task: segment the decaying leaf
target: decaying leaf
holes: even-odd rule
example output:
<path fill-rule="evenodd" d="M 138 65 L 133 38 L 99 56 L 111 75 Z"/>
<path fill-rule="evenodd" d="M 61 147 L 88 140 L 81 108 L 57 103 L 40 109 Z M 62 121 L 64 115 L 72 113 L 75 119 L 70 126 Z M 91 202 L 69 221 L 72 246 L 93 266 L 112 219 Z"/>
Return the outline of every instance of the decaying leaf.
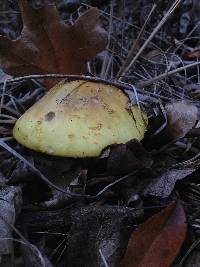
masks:
<path fill-rule="evenodd" d="M 76 74 L 82 74 L 86 73 L 86 62 L 91 59 L 104 49 L 107 43 L 107 33 L 100 27 L 99 20 L 99 13 L 97 8 L 92 8 L 79 17 L 75 23 L 71 26 L 64 25 L 64 22 L 59 19 L 59 15 L 54 4 L 44 1 L 44 5 L 38 9 L 34 9 L 29 5 L 27 0 L 17 0 L 21 11 L 23 23 L 23 29 L 20 37 L 15 40 L 10 40 L 8 37 L 0 36 L 0 63 L 3 69 L 6 73 L 14 76 L 34 74 L 59 73 Z"/>
<path fill-rule="evenodd" d="M 81 266 L 94 267 L 100 267 L 104 266 L 99 251 L 101 250 L 109 266 L 118 266 L 121 257 L 125 249 L 131 230 L 131 225 L 134 225 L 137 220 L 143 216 L 143 209 L 135 209 L 117 205 L 111 205 L 101 206 L 92 204 L 78 207 L 71 205 L 63 209 L 52 210 L 48 212 L 39 210 L 27 212 L 22 212 L 18 221 L 20 224 L 25 225 L 27 229 L 33 232 L 40 231 L 46 231 L 46 230 L 54 232 L 58 231 L 66 233 L 66 229 L 70 229 L 67 232 L 67 247 L 64 251 L 63 256 L 63 266 L 83 267 Z M 54 244 L 49 243 L 50 247 Z"/>
<path fill-rule="evenodd" d="M 138 168 L 139 169 L 151 166 L 152 162 L 152 160 L 149 153 L 145 150 L 141 143 L 135 139 L 131 140 L 125 144 L 112 145 L 110 148 L 109 154 L 107 162 L 107 170 L 109 174 L 116 175 L 120 175 L 128 173 Z"/>
<path fill-rule="evenodd" d="M 173 203 L 163 210 L 155 215 L 139 226 L 137 230 L 133 232 L 129 241 L 127 249 L 124 258 L 121 262 L 120 267 L 148 267 L 152 266 L 161 267 L 170 267 L 177 255 L 181 247 L 186 235 L 186 229 L 187 227 L 185 222 L 186 220 L 184 210 L 179 201 L 178 203 Z"/>
<path fill-rule="evenodd" d="M 143 56 L 148 60 L 159 63 L 160 62 L 161 62 L 163 56 L 159 49 L 153 49 L 145 53 L 144 54 Z"/>
<path fill-rule="evenodd" d="M 198 109 L 194 105 L 187 101 L 183 100 L 184 101 L 180 101 L 170 104 L 166 105 L 165 110 L 166 110 L 167 120 L 167 126 L 165 130 L 167 136 L 171 137 L 172 140 L 175 140 L 184 137 L 194 126 L 196 122 Z"/>
<path fill-rule="evenodd" d="M 68 247 L 66 254 L 66 262 L 68 266 L 78 267 L 83 266 L 91 266 L 100 267 L 104 266 L 99 251 L 100 249 L 109 267 L 118 265 L 122 254 L 126 246 L 127 241 L 131 231 L 130 225 L 133 225 L 138 215 L 142 213 L 140 209 L 139 213 L 134 209 L 121 206 L 98 206 L 92 205 L 90 206 L 82 207 L 78 209 L 73 209 L 71 215 L 72 225 L 69 232 Z"/>
<path fill-rule="evenodd" d="M 174 188 L 176 181 L 181 180 L 185 178 L 194 172 L 198 167 L 198 164 L 195 169 L 195 167 L 181 168 L 173 168 L 168 170 L 162 174 L 158 177 L 152 180 L 145 190 L 144 194 L 153 196 L 160 197 L 164 198 L 169 196 L 172 192 Z"/>
<path fill-rule="evenodd" d="M 197 120 L 197 114 L 198 108 L 188 101 L 184 100 L 180 100 L 182 101 L 177 101 L 173 103 L 170 103 L 165 106 L 165 110 L 162 110 L 162 115 L 160 111 L 160 113 L 149 121 L 149 128 L 143 143 L 147 149 L 158 149 L 167 144 L 180 138 L 182 138 L 194 127 Z"/>
<path fill-rule="evenodd" d="M 1 239 L 0 246 L 0 265 L 3 266 L 13 266 L 14 264 L 14 259 L 13 255 L 14 255 L 13 245 L 12 234 L 12 230 L 9 224 L 14 225 L 16 217 L 16 215 L 20 213 L 21 209 L 22 201 L 22 195 L 21 188 L 19 187 L 10 186 L 8 187 L 3 187 L 0 191 L 0 241 Z"/>
<path fill-rule="evenodd" d="M 185 58 L 188 59 L 196 59 L 200 57 L 200 48 L 198 47 L 193 49 L 191 49 L 193 50 L 189 52 L 184 55 Z"/>

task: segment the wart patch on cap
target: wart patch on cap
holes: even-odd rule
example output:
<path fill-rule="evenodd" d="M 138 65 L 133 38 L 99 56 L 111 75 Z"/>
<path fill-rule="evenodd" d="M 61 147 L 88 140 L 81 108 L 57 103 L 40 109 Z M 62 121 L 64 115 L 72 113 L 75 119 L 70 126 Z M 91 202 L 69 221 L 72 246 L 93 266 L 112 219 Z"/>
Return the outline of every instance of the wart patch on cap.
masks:
<path fill-rule="evenodd" d="M 54 112 L 50 112 L 46 114 L 45 117 L 45 121 L 50 121 L 54 119 L 55 115 L 55 113 Z"/>

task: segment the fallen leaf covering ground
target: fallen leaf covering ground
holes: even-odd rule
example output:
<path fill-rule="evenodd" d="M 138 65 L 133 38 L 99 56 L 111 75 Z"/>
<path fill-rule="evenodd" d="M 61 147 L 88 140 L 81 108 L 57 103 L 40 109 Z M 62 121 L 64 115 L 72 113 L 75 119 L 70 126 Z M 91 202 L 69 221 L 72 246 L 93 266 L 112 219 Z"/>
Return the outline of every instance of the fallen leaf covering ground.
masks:
<path fill-rule="evenodd" d="M 59 0 L 55 1 L 45 0 L 31 1 L 21 0 L 15 1 L 11 0 L 0 3 L 0 95 L 0 267 L 25 266 L 114 267 L 199 266 L 200 214 L 199 210 L 200 198 L 199 170 L 200 164 L 199 96 L 200 88 L 199 63 L 200 5 L 198 0 L 189 1 L 158 1 L 154 0 L 122 1 L 76 1 Z M 69 80 L 81 79 L 115 85 L 127 94 L 132 102 L 145 109 L 148 115 L 148 129 L 141 143 L 134 139 L 124 144 L 114 144 L 106 148 L 99 157 L 79 159 L 71 158 L 62 158 L 31 151 L 13 140 L 12 129 L 17 119 L 32 105 L 42 97 L 52 84 L 56 83 L 62 78 Z"/>
<path fill-rule="evenodd" d="M 178 253 L 186 234 L 186 219 L 183 208 L 180 203 L 173 203 L 159 213 L 156 214 L 145 222 L 139 226 L 137 230 L 135 230 L 130 238 L 125 256 L 120 265 L 122 267 L 141 266 L 157 266 L 161 267 L 170 266 L 173 262 Z"/>

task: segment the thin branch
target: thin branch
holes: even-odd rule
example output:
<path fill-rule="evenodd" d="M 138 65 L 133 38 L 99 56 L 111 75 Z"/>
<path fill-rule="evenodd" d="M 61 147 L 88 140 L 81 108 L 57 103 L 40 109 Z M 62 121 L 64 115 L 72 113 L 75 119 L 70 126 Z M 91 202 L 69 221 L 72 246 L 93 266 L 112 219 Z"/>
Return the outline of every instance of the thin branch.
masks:
<path fill-rule="evenodd" d="M 4 82 L 1 96 L 0 107 L 0 115 L 2 111 L 3 101 L 4 103 L 5 90 L 6 92 L 7 78 Z"/>
<path fill-rule="evenodd" d="M 139 88 L 143 88 L 151 85 L 152 84 L 164 79 L 173 75 L 177 73 L 185 70 L 189 68 L 196 67 L 194 66 L 200 65 L 200 62 L 196 62 L 191 64 L 172 70 L 173 71 L 168 71 L 149 80 L 145 81 L 141 81 L 136 84 L 136 87 Z"/>
<path fill-rule="evenodd" d="M 134 171 L 130 173 L 129 174 L 119 178 L 120 179 L 115 180 L 114 182 L 109 184 L 106 186 L 100 191 L 95 195 L 93 196 L 91 196 L 88 198 L 93 200 L 98 198 L 103 194 L 109 189 L 119 183 L 126 180 L 127 179 L 131 176 L 137 172 L 135 171 Z"/>
<path fill-rule="evenodd" d="M 3 141 L 9 141 L 15 139 L 12 137 L 5 137 L 1 138 Z"/>
<path fill-rule="evenodd" d="M 99 249 L 99 251 L 102 261 L 104 265 L 104 267 L 109 267 L 109 266 L 103 254 L 101 249 Z"/>
<path fill-rule="evenodd" d="M 113 4 L 111 0 L 110 7 L 110 18 L 109 23 L 108 38 L 107 51 L 110 45 L 111 36 L 113 29 Z M 102 66 L 101 71 L 100 77 L 105 78 L 106 67 L 108 64 L 108 53 L 105 53 L 105 55 Z"/>
<path fill-rule="evenodd" d="M 115 86 L 123 90 L 132 91 L 132 86 L 127 83 L 122 82 L 118 81 L 113 81 L 107 80 L 97 77 L 88 76 L 80 75 L 75 75 L 57 74 L 43 74 L 39 75 L 31 75 L 19 77 L 7 80 L 7 85 L 33 79 L 40 79 L 49 78 L 47 79 L 61 78 L 65 79 L 65 81 L 81 80 L 85 81 L 98 82 L 106 84 Z M 2 84 L 4 83 L 0 83 L 0 87 Z"/>
<path fill-rule="evenodd" d="M 0 123 L 3 124 L 15 124 L 17 120 L 18 119 L 14 119 L 6 120 L 7 119 L 3 120 L 0 119 Z"/>

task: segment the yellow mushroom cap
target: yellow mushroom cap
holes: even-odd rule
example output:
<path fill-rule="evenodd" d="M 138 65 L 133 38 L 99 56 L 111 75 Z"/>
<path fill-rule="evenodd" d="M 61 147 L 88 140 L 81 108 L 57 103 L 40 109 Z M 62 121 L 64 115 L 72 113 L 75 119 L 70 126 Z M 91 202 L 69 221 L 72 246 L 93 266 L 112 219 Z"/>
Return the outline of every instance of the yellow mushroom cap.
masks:
<path fill-rule="evenodd" d="M 68 82 L 64 81 L 58 84 L 54 87 L 43 97 L 20 117 L 17 121 L 13 130 L 13 134 L 18 142 L 31 149 L 51 155 L 77 158 L 86 157 L 95 157 L 100 155 L 103 149 L 112 144 L 118 144 L 125 143 L 134 138 L 140 140 L 143 138 L 146 127 L 146 114 L 140 111 L 137 106 L 131 104 L 128 96 L 120 89 L 112 85 L 108 85 L 103 83 L 79 80 Z"/>

